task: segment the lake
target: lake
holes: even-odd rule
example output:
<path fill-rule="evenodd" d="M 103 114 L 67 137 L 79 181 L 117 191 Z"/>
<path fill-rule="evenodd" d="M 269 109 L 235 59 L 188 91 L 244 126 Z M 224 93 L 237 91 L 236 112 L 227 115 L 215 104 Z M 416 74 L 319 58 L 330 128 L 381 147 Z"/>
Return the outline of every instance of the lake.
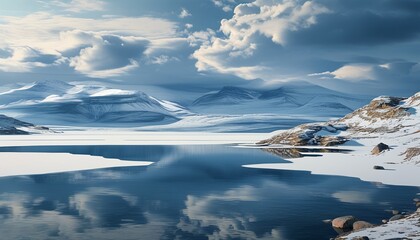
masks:
<path fill-rule="evenodd" d="M 355 178 L 332 176 L 313 175 L 308 172 L 254 169 L 242 168 L 244 164 L 288 162 L 273 154 L 259 149 L 236 148 L 228 145 L 213 145 L 201 146 L 191 145 L 187 146 L 67 146 L 1 147 L 0 152 L 60 152 L 92 155 L 136 161 L 152 161 L 156 163 L 147 167 L 128 167 L 39 175 L 0 178 L 0 239 L 188 239 L 328 239 L 337 235 L 330 225 L 322 221 L 350 214 L 364 220 L 379 224 L 382 219 L 391 217 L 390 208 L 404 211 L 415 210 L 411 202 L 420 188 L 391 186 L 375 183 L 365 182 Z"/>

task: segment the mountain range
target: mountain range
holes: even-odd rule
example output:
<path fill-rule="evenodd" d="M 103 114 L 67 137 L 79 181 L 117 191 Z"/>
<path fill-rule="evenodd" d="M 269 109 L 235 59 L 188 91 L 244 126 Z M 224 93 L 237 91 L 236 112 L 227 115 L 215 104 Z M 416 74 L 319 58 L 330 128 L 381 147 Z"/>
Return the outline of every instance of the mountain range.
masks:
<path fill-rule="evenodd" d="M 366 98 L 341 93 L 308 83 L 302 83 L 285 84 L 278 88 L 261 90 L 228 86 L 216 91 L 205 93 L 194 101 L 183 106 L 175 102 L 159 99 L 140 91 L 125 90 L 85 84 L 75 84 L 59 81 L 39 81 L 0 93 L 0 112 L 9 116 L 18 118 L 22 120 L 44 125 L 134 127 L 145 127 L 152 126 L 151 130 L 158 130 L 162 127 L 167 130 L 204 130 L 208 128 L 215 131 L 247 131 L 247 127 L 250 131 L 267 131 L 280 128 L 287 120 L 288 126 L 321 119 L 327 119 L 342 116 L 361 106 L 367 102 Z"/>
<path fill-rule="evenodd" d="M 0 93 L 0 111 L 11 116 L 17 116 L 21 119 L 28 120 L 45 124 L 95 125 L 100 124 L 134 124 L 138 126 L 150 124 L 164 124 L 175 122 L 181 118 L 191 114 L 186 108 L 172 102 L 158 99 L 139 91 L 130 91 L 118 89 L 111 89 L 100 86 L 82 85 L 75 85 L 58 81 L 46 81 L 42 82 L 38 82 L 5 92 Z"/>
<path fill-rule="evenodd" d="M 224 87 L 219 91 L 206 94 L 195 100 L 190 108 L 195 111 L 203 113 L 213 114 L 232 113 L 238 114 L 255 113 L 270 113 L 314 115 L 321 115 L 335 117 L 348 113 L 368 102 L 367 97 L 351 95 L 338 92 L 312 84 L 301 82 L 299 83 L 287 83 L 276 89 L 260 90 L 249 89 L 237 87 Z"/>

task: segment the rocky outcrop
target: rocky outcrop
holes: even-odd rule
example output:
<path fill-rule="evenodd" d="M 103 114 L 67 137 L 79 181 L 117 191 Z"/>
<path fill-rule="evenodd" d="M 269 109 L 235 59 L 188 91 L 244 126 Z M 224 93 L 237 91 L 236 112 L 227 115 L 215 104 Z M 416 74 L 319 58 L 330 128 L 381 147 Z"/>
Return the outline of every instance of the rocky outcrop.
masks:
<path fill-rule="evenodd" d="M 298 146 L 307 145 L 311 145 L 332 146 L 342 144 L 355 137 L 362 136 L 373 136 L 377 134 L 396 132 L 406 127 L 415 126 L 418 122 L 417 114 L 415 109 L 420 108 L 420 92 L 409 98 L 389 97 L 382 96 L 374 99 L 367 105 L 347 115 L 340 119 L 323 123 L 303 124 L 265 140 L 260 141 L 259 144 L 281 144 Z"/>
<path fill-rule="evenodd" d="M 390 148 L 388 145 L 381 142 L 381 143 L 378 144 L 372 149 L 371 154 L 374 155 L 378 155 L 384 151 L 387 150 L 391 149 Z"/>
<path fill-rule="evenodd" d="M 409 161 L 413 159 L 414 158 L 418 158 L 416 157 L 420 156 L 420 147 L 411 147 L 413 148 L 409 148 L 401 155 L 405 155 L 405 159 L 403 160 Z M 420 163 L 420 161 L 417 161 L 416 164 Z"/>
<path fill-rule="evenodd" d="M 343 125 L 334 125 L 319 123 L 315 123 L 313 124 L 305 124 L 279 134 L 269 139 L 258 142 L 257 144 L 281 144 L 297 146 L 312 145 L 333 146 L 345 143 L 348 139 L 344 137 L 339 136 L 327 135 L 324 133 L 329 133 L 334 134 L 347 129 L 347 127 Z"/>
<path fill-rule="evenodd" d="M 39 126 L 26 122 L 25 122 L 3 115 L 0 114 L 0 135 L 24 135 L 32 133 L 48 132 L 52 132 L 51 131 L 48 127 Z"/>

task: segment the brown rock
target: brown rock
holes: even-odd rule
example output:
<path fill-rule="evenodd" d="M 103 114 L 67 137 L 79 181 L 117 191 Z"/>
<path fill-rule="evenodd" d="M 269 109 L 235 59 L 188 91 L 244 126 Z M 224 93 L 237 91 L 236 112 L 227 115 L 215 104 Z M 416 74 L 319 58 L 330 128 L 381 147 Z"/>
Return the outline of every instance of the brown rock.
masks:
<path fill-rule="evenodd" d="M 335 228 L 341 229 L 350 230 L 353 228 L 353 223 L 357 221 L 357 219 L 353 216 L 344 216 L 336 218 L 332 221 L 332 226 Z"/>
<path fill-rule="evenodd" d="M 387 150 L 391 149 L 389 147 L 389 146 L 381 142 L 380 144 L 379 142 L 379 144 L 375 146 L 371 152 L 372 155 L 378 155 L 384 151 Z"/>
<path fill-rule="evenodd" d="M 364 221 L 357 221 L 353 223 L 353 230 L 357 230 L 373 227 L 374 225 L 368 222 Z"/>

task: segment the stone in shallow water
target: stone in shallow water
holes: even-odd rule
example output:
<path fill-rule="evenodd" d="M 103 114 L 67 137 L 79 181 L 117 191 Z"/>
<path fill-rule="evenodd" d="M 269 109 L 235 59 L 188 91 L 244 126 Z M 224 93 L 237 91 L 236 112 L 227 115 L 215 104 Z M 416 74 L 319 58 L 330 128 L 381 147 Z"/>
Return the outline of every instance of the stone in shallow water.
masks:
<path fill-rule="evenodd" d="M 364 221 L 357 221 L 353 223 L 353 230 L 358 230 L 362 229 L 369 228 L 373 227 L 374 225 L 368 222 Z"/>
<path fill-rule="evenodd" d="M 357 219 L 353 216 L 344 216 L 336 218 L 332 221 L 332 226 L 335 228 L 346 230 L 351 230 L 353 227 L 353 223 L 357 221 Z"/>
<path fill-rule="evenodd" d="M 389 221 L 393 221 L 398 220 L 404 218 L 404 216 L 400 214 L 396 214 L 398 215 L 395 215 L 389 219 Z"/>

